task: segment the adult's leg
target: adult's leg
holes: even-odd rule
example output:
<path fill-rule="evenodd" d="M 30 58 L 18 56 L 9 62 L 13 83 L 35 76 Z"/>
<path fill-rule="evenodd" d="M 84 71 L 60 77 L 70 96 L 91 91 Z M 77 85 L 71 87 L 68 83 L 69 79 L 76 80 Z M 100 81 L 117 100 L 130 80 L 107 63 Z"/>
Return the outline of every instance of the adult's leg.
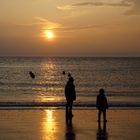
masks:
<path fill-rule="evenodd" d="M 74 101 L 70 101 L 70 110 L 72 110 L 73 102 Z"/>
<path fill-rule="evenodd" d="M 72 112 L 73 101 L 70 101 L 70 105 L 69 103 L 70 107 L 70 110 L 69 111 L 70 115 L 73 115 Z"/>
<path fill-rule="evenodd" d="M 66 107 L 66 116 L 68 116 L 69 112 L 69 102 L 67 100 Z"/>
<path fill-rule="evenodd" d="M 101 120 L 101 112 L 102 112 L 99 108 L 98 115 L 98 122 L 102 121 Z"/>

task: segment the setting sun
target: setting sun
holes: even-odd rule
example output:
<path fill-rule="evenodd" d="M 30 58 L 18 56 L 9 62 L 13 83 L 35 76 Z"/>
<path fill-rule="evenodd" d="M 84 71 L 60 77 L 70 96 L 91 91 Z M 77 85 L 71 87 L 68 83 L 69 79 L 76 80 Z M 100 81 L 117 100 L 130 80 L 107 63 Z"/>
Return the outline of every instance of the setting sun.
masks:
<path fill-rule="evenodd" d="M 47 40 L 52 40 L 54 37 L 54 33 L 52 32 L 53 31 L 48 30 L 44 31 L 44 33 L 45 38 L 49 39 Z"/>

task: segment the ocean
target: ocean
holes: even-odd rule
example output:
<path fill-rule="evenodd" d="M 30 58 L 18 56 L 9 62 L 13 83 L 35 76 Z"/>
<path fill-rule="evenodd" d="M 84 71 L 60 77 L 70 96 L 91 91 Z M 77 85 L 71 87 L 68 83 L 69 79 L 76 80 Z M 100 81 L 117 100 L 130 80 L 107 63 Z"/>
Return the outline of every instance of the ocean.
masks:
<path fill-rule="evenodd" d="M 67 74 L 71 72 L 75 84 L 77 97 L 74 106 L 78 108 L 95 108 L 96 97 L 100 88 L 103 88 L 107 97 L 110 108 L 121 108 L 126 107 L 140 108 L 140 57 L 135 58 L 121 57 L 59 57 L 0 57 L 0 107 L 19 107 L 57 107 L 64 108 L 65 104 L 64 88 L 68 78 Z M 35 74 L 35 78 L 33 79 L 29 76 L 29 71 L 31 71 Z M 63 71 L 67 72 L 64 76 Z"/>

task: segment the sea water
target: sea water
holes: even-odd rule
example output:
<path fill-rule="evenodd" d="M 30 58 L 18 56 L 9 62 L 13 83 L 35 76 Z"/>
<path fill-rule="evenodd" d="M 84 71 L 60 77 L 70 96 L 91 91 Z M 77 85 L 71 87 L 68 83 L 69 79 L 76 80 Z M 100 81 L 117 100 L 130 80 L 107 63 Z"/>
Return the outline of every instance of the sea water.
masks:
<path fill-rule="evenodd" d="M 135 58 L 121 57 L 113 58 L 115 57 L 0 57 L 0 106 L 10 105 L 39 106 L 64 106 L 65 104 L 64 88 L 68 79 L 68 73 L 71 73 L 75 83 L 77 97 L 74 105 L 78 107 L 95 107 L 96 97 L 100 88 L 104 89 L 108 100 L 109 106 L 114 107 L 140 107 L 140 57 Z M 36 75 L 33 80 L 29 74 L 29 71 L 31 71 Z M 65 71 L 65 75 L 64 76 L 63 71 Z"/>

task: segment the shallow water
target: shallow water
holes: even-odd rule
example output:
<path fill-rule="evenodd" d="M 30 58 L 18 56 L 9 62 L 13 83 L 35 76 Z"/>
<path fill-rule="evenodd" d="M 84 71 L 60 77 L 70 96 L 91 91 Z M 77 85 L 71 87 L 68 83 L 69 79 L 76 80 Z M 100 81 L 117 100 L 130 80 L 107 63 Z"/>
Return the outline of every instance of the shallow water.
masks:
<path fill-rule="evenodd" d="M 10 104 L 11 101 L 14 104 L 20 104 L 21 102 L 26 105 L 31 104 L 37 105 L 38 103 L 55 106 L 63 106 L 65 102 L 64 93 L 64 88 L 67 81 L 67 75 L 69 71 L 75 79 L 75 83 L 77 95 L 76 106 L 95 106 L 96 97 L 100 88 L 104 88 L 105 89 L 109 104 L 112 106 L 129 106 L 140 107 L 140 58 L 107 58 L 85 57 L 0 57 L 0 100 L 1 106 L 5 101 L 5 104 Z M 32 79 L 29 74 L 29 70 L 35 73 L 35 79 Z M 61 74 L 65 70 L 66 75 Z"/>

